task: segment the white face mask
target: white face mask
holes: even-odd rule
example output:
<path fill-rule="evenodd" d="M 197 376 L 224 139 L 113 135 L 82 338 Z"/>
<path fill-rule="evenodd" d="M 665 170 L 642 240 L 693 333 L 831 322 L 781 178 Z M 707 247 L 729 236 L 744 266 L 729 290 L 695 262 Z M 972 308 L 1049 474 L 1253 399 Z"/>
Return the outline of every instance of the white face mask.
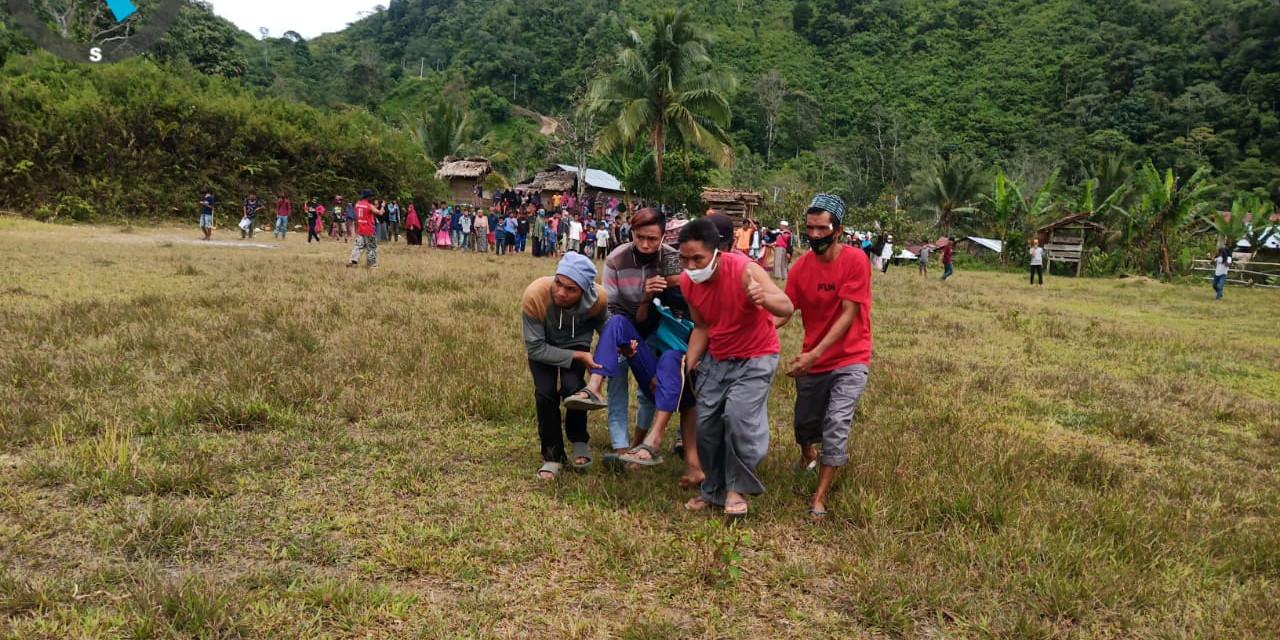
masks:
<path fill-rule="evenodd" d="M 699 284 L 704 283 L 710 279 L 713 275 L 715 270 L 716 260 L 719 254 L 718 248 L 713 254 L 712 259 L 708 262 L 707 266 L 699 269 L 685 269 L 685 273 L 689 276 L 692 281 Z"/>

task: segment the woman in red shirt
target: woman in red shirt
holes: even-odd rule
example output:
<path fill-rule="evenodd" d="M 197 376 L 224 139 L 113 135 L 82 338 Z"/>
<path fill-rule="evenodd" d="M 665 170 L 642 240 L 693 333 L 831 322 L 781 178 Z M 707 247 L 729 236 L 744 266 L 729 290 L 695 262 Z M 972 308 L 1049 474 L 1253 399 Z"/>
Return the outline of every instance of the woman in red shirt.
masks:
<path fill-rule="evenodd" d="M 685 270 L 681 282 L 695 326 L 690 337 L 686 362 L 698 372 L 697 399 L 697 446 L 706 476 L 699 495 L 686 502 L 687 509 L 698 510 L 721 504 L 728 516 L 744 516 L 748 510 L 747 495 L 759 495 L 765 489 L 755 470 L 767 452 L 770 432 L 767 411 L 768 394 L 778 363 L 780 346 L 773 318 L 789 317 L 794 311 L 792 303 L 757 263 L 742 255 L 719 252 L 721 237 L 713 222 L 703 217 L 690 223 L 680 231 L 680 259 Z"/>

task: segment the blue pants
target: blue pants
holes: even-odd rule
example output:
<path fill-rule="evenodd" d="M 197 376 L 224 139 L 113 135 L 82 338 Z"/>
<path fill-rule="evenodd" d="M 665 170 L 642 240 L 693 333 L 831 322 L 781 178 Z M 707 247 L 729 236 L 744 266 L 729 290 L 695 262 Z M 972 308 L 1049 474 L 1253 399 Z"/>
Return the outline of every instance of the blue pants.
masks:
<path fill-rule="evenodd" d="M 621 365 L 626 362 L 638 384 L 641 403 L 637 424 L 646 428 L 652 422 L 653 410 L 671 412 L 679 411 L 685 388 L 684 363 L 685 351 L 671 350 L 657 356 L 646 343 L 630 319 L 617 314 L 608 320 L 600 336 L 595 354 L 595 361 L 602 365 L 598 373 L 610 379 L 609 390 L 609 419 L 611 436 L 617 449 L 626 446 L 628 389 L 626 377 Z M 625 359 L 618 356 L 618 347 L 635 340 L 638 344 L 635 355 Z M 622 439 L 616 438 L 615 430 L 620 432 Z"/>
<path fill-rule="evenodd" d="M 451 229 L 451 242 L 455 250 L 461 249 L 463 239 L 463 235 L 460 229 Z"/>
<path fill-rule="evenodd" d="M 281 216 L 277 215 L 273 233 L 273 237 L 278 235 L 282 240 L 284 238 L 287 230 L 288 220 L 288 216 Z"/>
<path fill-rule="evenodd" d="M 525 252 L 527 238 L 526 234 L 516 234 L 516 252 Z"/>
<path fill-rule="evenodd" d="M 1213 287 L 1216 293 L 1216 299 L 1221 299 L 1223 296 L 1225 286 L 1225 282 L 1227 277 L 1226 275 L 1215 275 L 1213 278 Z"/>
<path fill-rule="evenodd" d="M 944 272 L 940 279 L 944 281 L 953 274 L 953 267 L 951 263 L 944 263 Z"/>
<path fill-rule="evenodd" d="M 495 234 L 496 251 L 498 255 L 504 255 L 507 251 L 506 234 L 501 231 L 497 231 Z"/>

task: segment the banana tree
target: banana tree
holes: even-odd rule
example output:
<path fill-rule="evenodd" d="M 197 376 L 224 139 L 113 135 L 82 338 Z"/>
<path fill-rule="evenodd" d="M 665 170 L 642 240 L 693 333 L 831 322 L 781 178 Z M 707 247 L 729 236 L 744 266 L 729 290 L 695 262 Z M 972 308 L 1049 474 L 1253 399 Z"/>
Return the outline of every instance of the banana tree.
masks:
<path fill-rule="evenodd" d="M 1023 202 L 1018 194 L 1018 186 L 1001 170 L 995 176 L 992 195 L 982 194 L 981 198 L 984 202 L 989 215 L 989 220 L 992 225 L 999 229 L 1002 246 L 1000 257 L 1002 264 L 1007 264 L 1008 259 L 1007 242 L 1009 228 L 1016 218 Z"/>
<path fill-rule="evenodd" d="M 1158 244 L 1160 273 L 1167 276 L 1173 273 L 1173 263 L 1169 248 L 1171 239 L 1191 221 L 1202 216 L 1209 204 L 1206 200 L 1216 187 L 1206 181 L 1210 171 L 1201 167 L 1184 183 L 1177 178 L 1171 168 L 1161 174 L 1149 159 L 1134 176 L 1135 188 L 1140 197 L 1138 203 L 1126 214 L 1133 225 L 1131 241 L 1141 254 L 1154 242 Z"/>

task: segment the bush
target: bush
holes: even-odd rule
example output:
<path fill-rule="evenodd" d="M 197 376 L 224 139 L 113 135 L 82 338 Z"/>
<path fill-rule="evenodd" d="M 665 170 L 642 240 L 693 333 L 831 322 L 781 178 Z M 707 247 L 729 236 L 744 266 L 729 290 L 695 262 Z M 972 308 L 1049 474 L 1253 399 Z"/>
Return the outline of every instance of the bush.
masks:
<path fill-rule="evenodd" d="M 200 190 L 210 186 L 228 211 L 251 188 L 266 196 L 282 188 L 297 202 L 312 194 L 352 193 L 366 185 L 384 194 L 409 193 L 428 199 L 443 192 L 419 147 L 408 136 L 385 125 L 362 110 L 326 113 L 296 102 L 257 98 L 234 80 L 199 75 L 181 76 L 140 58 L 96 67 L 74 65 L 42 52 L 10 58 L 0 71 L 0 139 L 8 142 L 0 148 L 0 207 L 28 212 L 46 219 L 122 217 L 127 220 L 194 215 Z"/>

